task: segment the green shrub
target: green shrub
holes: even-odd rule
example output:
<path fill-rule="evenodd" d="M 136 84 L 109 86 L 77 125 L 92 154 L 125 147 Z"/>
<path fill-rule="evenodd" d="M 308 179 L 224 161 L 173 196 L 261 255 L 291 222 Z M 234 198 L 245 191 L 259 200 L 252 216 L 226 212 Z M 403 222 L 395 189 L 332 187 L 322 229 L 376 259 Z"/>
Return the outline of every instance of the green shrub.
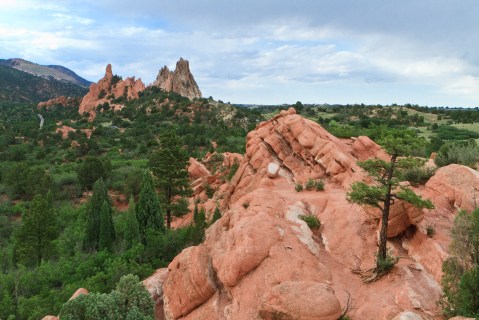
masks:
<path fill-rule="evenodd" d="M 299 192 L 303 191 L 303 185 L 299 183 L 298 182 L 295 186 L 295 191 Z"/>
<path fill-rule="evenodd" d="M 378 274 L 384 274 L 390 271 L 398 261 L 400 259 L 391 254 L 393 253 L 388 252 L 385 259 L 383 259 L 378 256 L 377 257 L 377 270 Z"/>
<path fill-rule="evenodd" d="M 306 190 L 312 190 L 316 185 L 316 181 L 312 180 L 314 179 L 309 178 L 306 183 L 304 187 L 305 187 Z"/>
<path fill-rule="evenodd" d="M 471 167 L 475 166 L 479 157 L 479 150 L 477 145 L 474 140 L 469 140 L 467 141 L 462 141 L 450 142 L 443 145 L 439 150 L 435 159 L 436 165 L 440 167 L 448 165 L 453 163 L 465 165 Z"/>
<path fill-rule="evenodd" d="M 236 173 L 239 167 L 239 162 L 236 158 L 231 166 L 227 177 L 228 181 L 231 181 L 232 178 Z"/>
<path fill-rule="evenodd" d="M 325 187 L 324 181 L 323 180 L 320 180 L 316 181 L 316 190 L 319 191 L 323 191 Z"/>
<path fill-rule="evenodd" d="M 321 224 L 319 220 L 316 216 L 312 215 L 300 215 L 299 218 L 306 222 L 306 223 L 310 229 L 319 229 L 321 226 Z"/>
<path fill-rule="evenodd" d="M 434 174 L 435 173 L 435 169 L 430 167 L 415 167 L 407 170 L 403 173 L 403 177 L 402 178 L 406 181 L 408 181 L 414 186 L 425 184 Z"/>
<path fill-rule="evenodd" d="M 426 233 L 427 237 L 432 238 L 434 236 L 435 232 L 436 232 L 435 227 L 434 225 L 428 224 L 426 227 Z"/>
<path fill-rule="evenodd" d="M 479 317 L 479 301 L 478 297 L 479 287 L 479 208 L 470 213 L 464 211 L 460 211 L 455 218 L 451 233 L 452 240 L 449 248 L 450 256 L 443 264 L 442 268 L 443 274 L 441 282 L 443 294 L 439 303 L 443 309 L 444 315 L 448 318 L 458 315 L 469 317 Z"/>
<path fill-rule="evenodd" d="M 249 207 L 249 203 L 247 202 L 245 202 L 241 205 L 246 209 Z"/>
<path fill-rule="evenodd" d="M 210 199 L 214 196 L 215 191 L 216 190 L 212 188 L 209 184 L 205 184 L 204 186 L 207 197 Z"/>

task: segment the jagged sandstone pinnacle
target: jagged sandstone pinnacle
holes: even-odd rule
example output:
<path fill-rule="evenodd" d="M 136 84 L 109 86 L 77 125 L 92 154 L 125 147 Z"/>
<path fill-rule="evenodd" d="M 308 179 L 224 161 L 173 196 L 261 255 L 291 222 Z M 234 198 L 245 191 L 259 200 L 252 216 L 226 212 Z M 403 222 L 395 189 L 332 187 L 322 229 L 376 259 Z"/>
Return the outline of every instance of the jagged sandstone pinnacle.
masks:
<path fill-rule="evenodd" d="M 174 71 L 170 71 L 166 65 L 160 70 L 158 75 L 156 79 L 152 85 L 159 87 L 163 90 L 167 92 L 175 92 L 181 95 L 190 99 L 201 98 L 202 94 L 193 76 L 190 71 L 188 61 L 182 58 L 176 63 L 176 67 Z"/>
<path fill-rule="evenodd" d="M 105 76 L 96 83 L 92 83 L 90 86 L 89 92 L 84 96 L 80 104 L 79 111 L 80 114 L 86 113 L 90 113 L 90 119 L 94 118 L 96 114 L 96 108 L 106 102 L 110 103 L 110 107 L 115 110 L 121 109 L 123 105 L 111 103 L 111 100 L 124 96 L 127 100 L 139 98 L 139 93 L 145 89 L 145 86 L 141 79 L 135 80 L 135 77 L 130 77 L 123 80 L 113 83 L 113 76 L 111 64 L 108 64 L 106 68 Z"/>

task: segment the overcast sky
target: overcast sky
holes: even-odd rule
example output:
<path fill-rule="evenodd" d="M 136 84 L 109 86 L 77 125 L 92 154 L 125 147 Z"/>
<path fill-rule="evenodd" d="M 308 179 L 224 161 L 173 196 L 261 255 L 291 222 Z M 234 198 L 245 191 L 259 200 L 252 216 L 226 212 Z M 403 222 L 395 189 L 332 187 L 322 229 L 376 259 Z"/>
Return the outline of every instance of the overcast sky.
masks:
<path fill-rule="evenodd" d="M 173 70 L 177 60 L 182 57 L 190 61 L 190 68 L 204 96 L 235 103 L 279 104 L 300 101 L 304 103 L 358 103 L 377 104 L 408 103 L 432 106 L 479 107 L 479 1 L 475 0 L 255 0 L 127 0 L 40 1 L 28 0 L 0 0 L 0 58 L 22 58 L 41 64 L 59 64 L 69 68 L 90 81 L 98 81 L 103 75 L 107 64 L 112 63 L 113 72 L 124 77 L 131 76 L 141 77 L 146 84 L 153 82 L 160 68 L 165 64 Z"/>

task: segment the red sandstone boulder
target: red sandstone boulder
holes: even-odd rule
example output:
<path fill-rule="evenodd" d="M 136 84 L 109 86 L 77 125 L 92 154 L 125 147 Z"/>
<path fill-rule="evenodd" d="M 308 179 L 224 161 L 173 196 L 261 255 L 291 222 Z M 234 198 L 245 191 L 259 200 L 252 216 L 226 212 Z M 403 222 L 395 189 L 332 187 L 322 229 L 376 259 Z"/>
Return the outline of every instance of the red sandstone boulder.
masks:
<path fill-rule="evenodd" d="M 167 278 L 170 271 L 166 268 L 162 268 L 155 271 L 153 275 L 143 281 L 143 284 L 150 294 L 152 298 L 155 302 L 155 320 L 164 320 L 163 295 L 163 285 Z"/>
<path fill-rule="evenodd" d="M 210 176 L 211 174 L 204 165 L 195 159 L 190 157 L 189 161 L 188 170 L 189 175 L 192 180 L 196 180 L 205 177 Z"/>
<path fill-rule="evenodd" d="M 443 208 L 450 210 L 465 209 L 463 210 L 472 211 L 477 206 L 479 190 L 479 172 L 466 166 L 452 164 L 438 169 L 434 175 L 426 184 L 426 188 L 424 192 L 424 196 L 430 199 L 434 203 L 436 207 Z"/>
<path fill-rule="evenodd" d="M 299 281 L 286 281 L 272 288 L 262 299 L 261 306 L 259 312 L 261 319 L 270 320 L 280 319 L 303 320 L 337 320 L 341 314 L 341 307 L 339 302 L 332 289 L 325 284 L 315 282 Z"/>
<path fill-rule="evenodd" d="M 188 314 L 195 308 L 207 301 L 215 293 L 215 282 L 211 270 L 211 263 L 205 246 L 188 247 L 169 264 L 168 269 L 170 273 L 163 286 L 164 294 L 164 308 L 166 319 L 177 319 Z"/>
<path fill-rule="evenodd" d="M 59 318 L 55 316 L 49 315 L 46 316 L 41 319 L 44 320 L 58 320 Z"/>

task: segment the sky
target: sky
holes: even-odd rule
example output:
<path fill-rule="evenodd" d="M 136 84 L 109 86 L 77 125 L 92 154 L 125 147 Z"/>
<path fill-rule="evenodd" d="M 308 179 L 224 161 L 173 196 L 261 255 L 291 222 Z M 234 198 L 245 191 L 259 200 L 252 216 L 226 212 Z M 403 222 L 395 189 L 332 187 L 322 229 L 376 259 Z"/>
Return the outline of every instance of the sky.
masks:
<path fill-rule="evenodd" d="M 153 83 L 162 65 L 174 69 L 176 61 L 181 57 L 190 61 L 190 68 L 204 96 L 234 103 L 254 104 L 315 103 L 416 104 L 426 106 L 479 107 L 479 0 L 263 0 L 127 0 L 38 1 L 32 0 L 0 0 L 0 58 L 22 58 L 36 63 L 63 65 L 88 80 L 96 82 L 104 75 L 106 64 L 111 63 L 115 74 L 140 78 L 147 84 Z"/>

